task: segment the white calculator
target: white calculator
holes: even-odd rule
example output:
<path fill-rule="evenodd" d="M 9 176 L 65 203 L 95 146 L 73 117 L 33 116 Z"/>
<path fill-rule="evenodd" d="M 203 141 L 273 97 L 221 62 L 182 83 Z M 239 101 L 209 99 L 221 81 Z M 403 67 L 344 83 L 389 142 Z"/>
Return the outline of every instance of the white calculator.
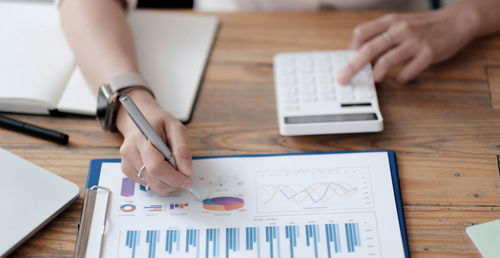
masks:
<path fill-rule="evenodd" d="M 285 136 L 348 133 L 378 132 L 383 130 L 383 119 L 380 112 L 370 64 L 363 68 L 352 80 L 348 85 L 338 85 L 336 76 L 348 63 L 355 56 L 355 51 L 347 50 L 340 51 L 327 51 L 280 53 L 274 57 L 274 72 L 278 118 L 280 134 Z"/>

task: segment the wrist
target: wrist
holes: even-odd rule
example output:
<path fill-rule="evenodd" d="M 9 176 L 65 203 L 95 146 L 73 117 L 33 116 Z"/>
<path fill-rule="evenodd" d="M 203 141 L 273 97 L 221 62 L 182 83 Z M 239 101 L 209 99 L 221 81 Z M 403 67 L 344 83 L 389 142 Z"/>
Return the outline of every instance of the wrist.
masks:
<path fill-rule="evenodd" d="M 155 99 L 150 92 L 145 89 L 139 88 L 127 92 L 127 95 L 129 95 L 137 106 L 143 113 L 147 113 L 147 111 L 158 107 L 158 105 Z M 118 108 L 116 116 L 116 127 L 122 134 L 124 136 L 134 130 L 137 130 L 137 128 L 133 121 L 130 117 L 127 112 L 121 104 L 122 103 L 118 103 Z"/>
<path fill-rule="evenodd" d="M 449 8 L 443 8 L 443 12 L 451 18 L 456 29 L 460 33 L 460 38 L 468 42 L 475 38 L 480 36 L 481 24 L 481 16 L 480 11 L 477 7 L 474 1 L 462 1 L 447 7 Z"/>

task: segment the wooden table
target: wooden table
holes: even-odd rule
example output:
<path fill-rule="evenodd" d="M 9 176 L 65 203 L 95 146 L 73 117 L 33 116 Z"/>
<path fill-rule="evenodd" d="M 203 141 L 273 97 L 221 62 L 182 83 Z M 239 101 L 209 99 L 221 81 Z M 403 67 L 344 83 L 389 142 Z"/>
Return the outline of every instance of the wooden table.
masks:
<path fill-rule="evenodd" d="M 251 13 L 219 14 L 221 26 L 201 90 L 192 121 L 187 126 L 193 155 L 205 155 L 389 149 L 396 150 L 411 253 L 415 256 L 480 256 L 465 232 L 467 226 L 500 218 L 499 175 L 500 131 L 500 37 L 491 37 L 476 41 L 452 59 L 429 69 L 408 85 L 401 85 L 391 78 L 378 85 L 378 96 L 384 120 L 384 131 L 380 133 L 289 137 L 281 137 L 278 133 L 273 79 L 272 56 L 278 52 L 285 51 L 342 49 L 348 47 L 354 26 L 384 14 L 379 12 L 326 12 L 322 13 Z M 61 118 L 36 116 L 12 115 L 13 117 L 65 132 L 70 135 L 70 146 L 62 146 L 13 132 L 0 129 L 0 146 L 64 177 L 76 183 L 83 189 L 90 159 L 119 157 L 119 149 L 122 139 L 120 135 L 103 132 L 95 120 L 90 118 L 70 117 Z M 16 251 L 14 256 L 72 256 L 82 205 L 81 197 L 77 202 Z"/>

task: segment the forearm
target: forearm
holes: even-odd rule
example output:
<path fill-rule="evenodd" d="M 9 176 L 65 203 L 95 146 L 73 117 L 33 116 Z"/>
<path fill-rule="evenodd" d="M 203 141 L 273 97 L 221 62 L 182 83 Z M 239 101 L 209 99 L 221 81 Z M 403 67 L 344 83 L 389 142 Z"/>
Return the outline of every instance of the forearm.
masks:
<path fill-rule="evenodd" d="M 93 92 L 97 93 L 99 85 L 107 81 L 114 76 L 126 73 L 138 72 L 138 68 L 132 34 L 126 20 L 126 13 L 118 0 L 64 0 L 60 7 L 60 12 L 62 27 L 73 51 L 78 65 L 81 69 L 89 86 L 91 87 Z"/>
<path fill-rule="evenodd" d="M 463 0 L 452 5 L 443 8 L 443 11 L 451 13 L 456 16 L 463 27 L 469 27 L 470 29 L 471 39 L 500 32 L 500 0 Z"/>

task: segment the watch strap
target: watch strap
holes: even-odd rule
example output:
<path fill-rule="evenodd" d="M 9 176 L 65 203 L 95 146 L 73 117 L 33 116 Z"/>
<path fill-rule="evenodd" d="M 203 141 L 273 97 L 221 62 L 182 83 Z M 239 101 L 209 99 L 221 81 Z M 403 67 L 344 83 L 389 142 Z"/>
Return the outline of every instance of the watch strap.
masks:
<path fill-rule="evenodd" d="M 155 96 L 148 83 L 145 78 L 140 75 L 141 74 L 134 73 L 130 73 L 128 74 L 124 74 L 116 76 L 110 79 L 109 84 L 110 87 L 112 92 L 115 93 L 121 94 L 126 92 L 132 88 L 136 88 L 139 87 L 143 88 L 149 92 L 154 98 Z"/>

